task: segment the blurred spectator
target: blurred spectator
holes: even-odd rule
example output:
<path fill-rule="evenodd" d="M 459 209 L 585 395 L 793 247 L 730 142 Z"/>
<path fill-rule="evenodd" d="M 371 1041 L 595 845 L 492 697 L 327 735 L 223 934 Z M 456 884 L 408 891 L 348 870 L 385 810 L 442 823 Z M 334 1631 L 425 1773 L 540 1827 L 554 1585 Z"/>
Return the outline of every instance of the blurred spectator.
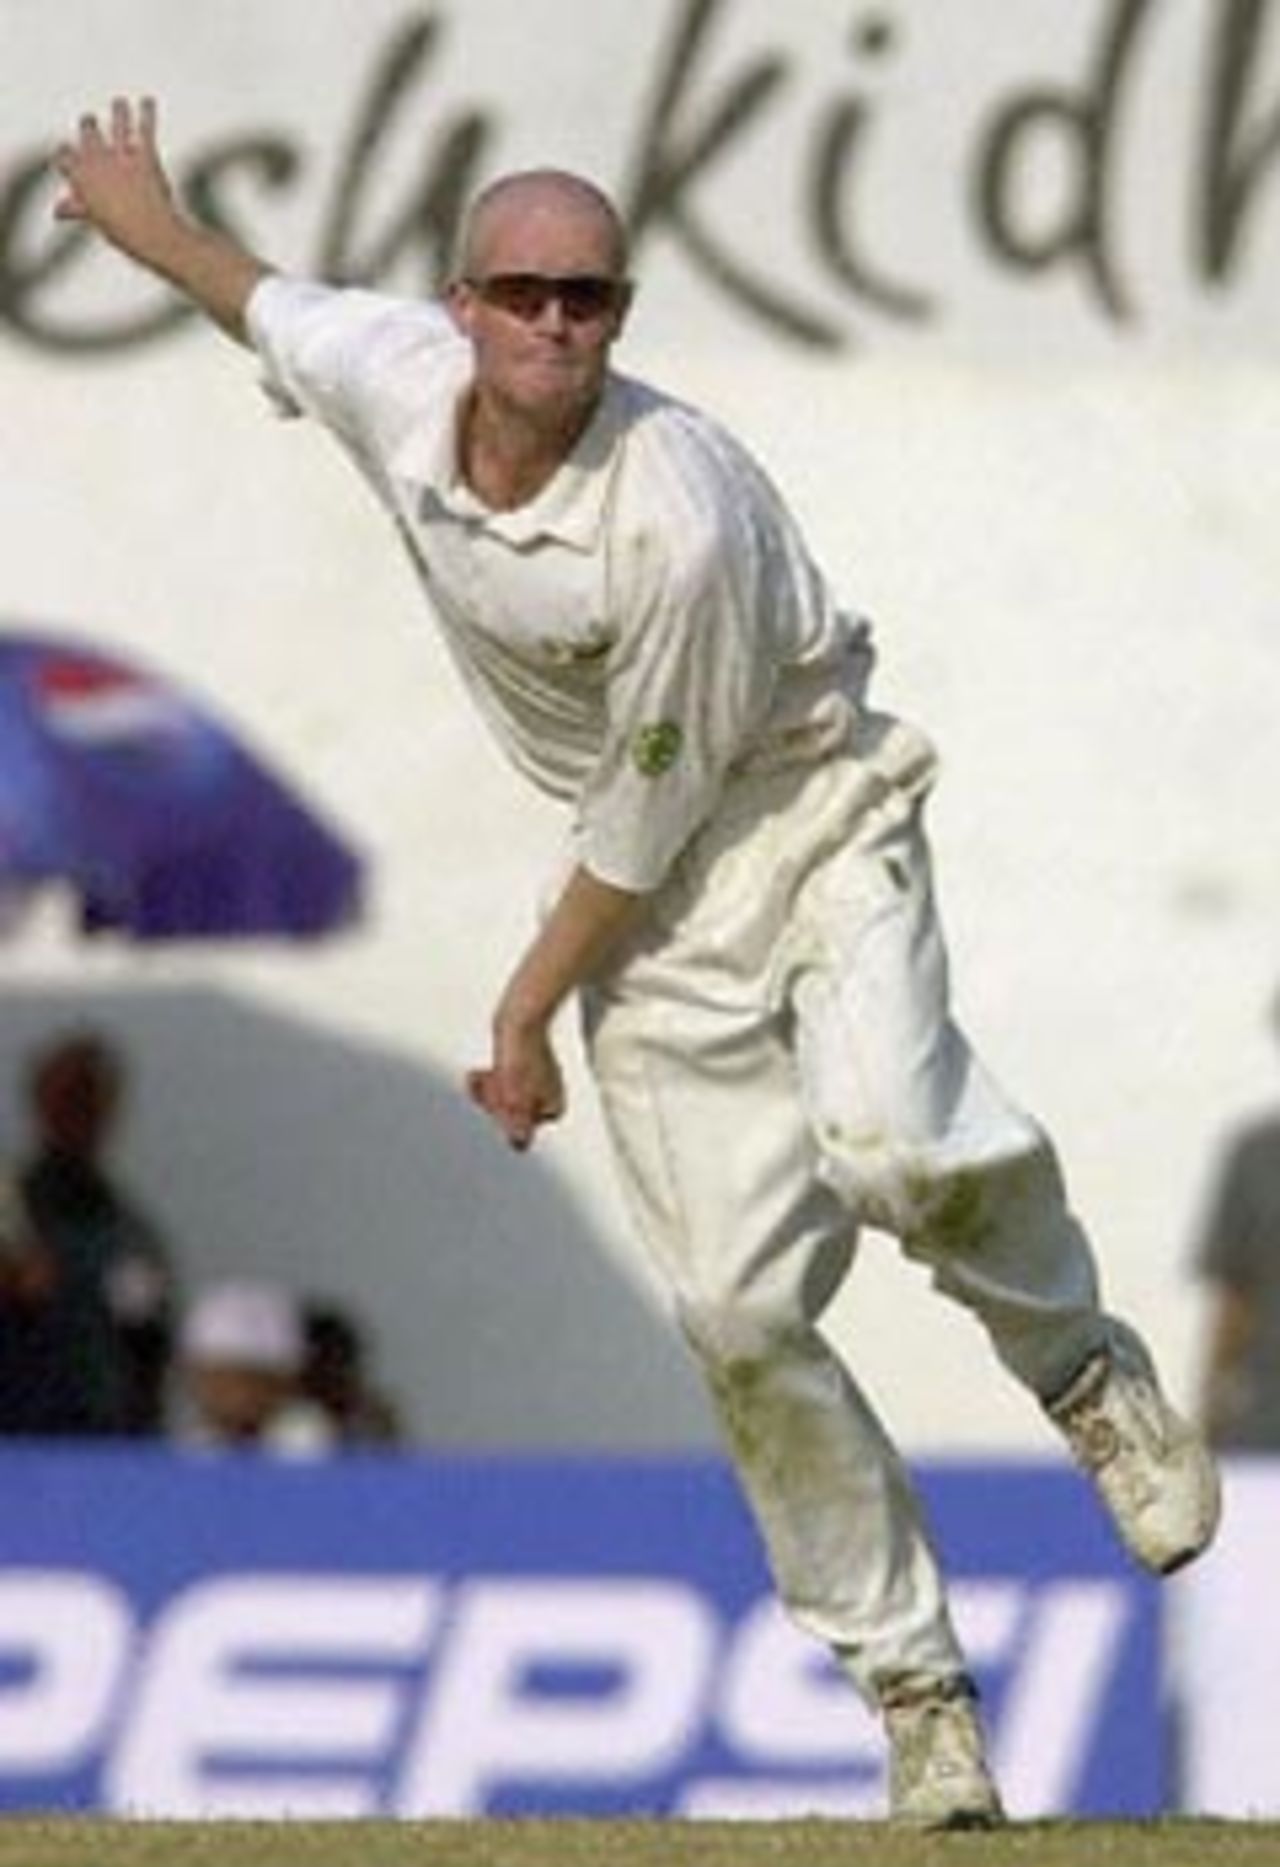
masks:
<path fill-rule="evenodd" d="M 301 1308 L 285 1290 L 266 1282 L 235 1279 L 213 1284 L 204 1290 L 187 1311 L 180 1330 L 174 1439 L 189 1446 L 307 1455 L 335 1448 L 338 1435 L 325 1409 L 303 1395 L 299 1385 L 306 1348 Z"/>
<path fill-rule="evenodd" d="M 302 1391 L 329 1415 L 340 1443 L 349 1446 L 390 1445 L 401 1439 L 400 1423 L 392 1402 L 373 1385 L 368 1372 L 368 1354 L 365 1334 L 350 1313 L 335 1304 L 313 1302 L 304 1308 L 306 1350 L 301 1381 Z"/>
<path fill-rule="evenodd" d="M 18 1186 L 12 1174 L 0 1174 L 0 1356 L 3 1356 L 3 1319 L 5 1311 L 11 1307 L 19 1311 L 42 1300 L 49 1290 L 51 1278 L 50 1260 L 33 1237 L 30 1221 Z"/>
<path fill-rule="evenodd" d="M 1227 1145 L 1195 1252 L 1195 1268 L 1210 1290 L 1203 1359 L 1202 1416 L 1210 1440 L 1221 1449 L 1280 1451 L 1280 1116 L 1279 1112 L 1257 1118 L 1241 1128 Z M 1280 1001 L 1273 1015 L 1280 1032 Z"/>
<path fill-rule="evenodd" d="M 62 1036 L 35 1057 L 26 1082 L 34 1133 L 33 1149 L 12 1174 L 8 1241 L 0 1283 L 0 1432 L 11 1434 L 148 1434 L 160 1431 L 171 1338 L 173 1275 L 169 1250 L 158 1229 L 109 1171 L 103 1159 L 123 1106 L 127 1075 L 119 1052 L 101 1036 L 85 1031 Z"/>

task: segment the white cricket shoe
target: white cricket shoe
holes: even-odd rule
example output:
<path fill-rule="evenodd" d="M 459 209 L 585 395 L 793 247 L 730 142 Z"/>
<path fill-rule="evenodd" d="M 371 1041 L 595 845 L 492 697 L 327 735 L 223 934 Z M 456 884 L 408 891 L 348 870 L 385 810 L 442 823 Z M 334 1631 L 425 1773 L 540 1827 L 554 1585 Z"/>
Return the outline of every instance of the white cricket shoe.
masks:
<path fill-rule="evenodd" d="M 918 1674 L 904 1674 L 882 1682 L 879 1695 L 890 1749 L 889 1817 L 892 1822 L 927 1830 L 984 1829 L 1002 1824 L 1005 1814 L 986 1762 L 984 1742 L 972 1683 L 964 1676 L 940 1679 Z"/>
<path fill-rule="evenodd" d="M 1064 1435 L 1076 1461 L 1091 1476 L 1121 1538 L 1138 1561 L 1157 1574 L 1168 1575 L 1199 1555 L 1213 1538 L 1221 1513 L 1220 1481 L 1213 1458 L 1199 1433 L 1171 1407 L 1161 1390 L 1151 1358 L 1138 1337 L 1125 1327 L 1116 1327 L 1112 1342 L 1088 1361 L 1066 1390 L 1046 1405 L 1046 1411 Z"/>

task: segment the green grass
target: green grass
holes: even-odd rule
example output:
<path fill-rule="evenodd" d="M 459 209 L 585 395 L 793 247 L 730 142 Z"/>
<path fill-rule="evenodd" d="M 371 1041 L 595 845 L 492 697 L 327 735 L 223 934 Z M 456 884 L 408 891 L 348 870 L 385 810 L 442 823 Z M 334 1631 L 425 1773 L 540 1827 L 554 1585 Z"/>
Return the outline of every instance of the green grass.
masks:
<path fill-rule="evenodd" d="M 870 1822 L 499 1821 L 323 1823 L 167 1823 L 0 1819 L 0 1867 L 935 1867 L 935 1863 L 981 1863 L 981 1867 L 1253 1867 L 1276 1867 L 1280 1860 L 1280 1824 L 1172 1820 L 1152 1823 L 1028 1822 L 991 1834 L 913 1835 Z"/>

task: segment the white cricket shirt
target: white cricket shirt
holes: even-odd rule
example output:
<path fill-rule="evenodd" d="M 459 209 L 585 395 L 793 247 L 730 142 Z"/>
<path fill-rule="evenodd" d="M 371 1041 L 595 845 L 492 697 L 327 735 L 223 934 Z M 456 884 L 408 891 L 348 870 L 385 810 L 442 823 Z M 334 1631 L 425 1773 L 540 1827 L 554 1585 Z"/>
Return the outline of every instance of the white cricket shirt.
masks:
<path fill-rule="evenodd" d="M 872 663 L 868 626 L 840 611 L 776 491 L 746 451 L 711 419 L 635 380 L 613 373 L 592 419 L 564 466 L 532 501 L 510 512 L 486 508 L 460 478 L 456 441 L 459 405 L 471 378 L 471 349 L 442 306 L 271 276 L 253 292 L 246 320 L 273 399 L 287 412 L 314 416 L 340 440 L 392 514 L 467 686 L 510 759 L 536 786 L 575 805 L 577 858 L 604 882 L 641 893 L 655 888 L 737 771 L 766 764 L 814 761 L 848 741 Z"/>

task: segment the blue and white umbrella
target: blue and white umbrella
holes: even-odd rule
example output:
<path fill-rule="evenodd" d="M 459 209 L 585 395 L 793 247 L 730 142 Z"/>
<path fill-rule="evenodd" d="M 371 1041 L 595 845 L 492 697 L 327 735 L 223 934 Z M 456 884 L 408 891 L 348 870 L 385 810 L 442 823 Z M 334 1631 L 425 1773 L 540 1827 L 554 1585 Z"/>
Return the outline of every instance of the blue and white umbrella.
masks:
<path fill-rule="evenodd" d="M 354 923 L 361 910 L 361 862 L 343 841 L 211 716 L 167 681 L 83 642 L 0 629 L 0 888 L 12 899 L 58 884 L 73 892 L 83 932 L 114 930 L 136 941 L 316 936 Z"/>

